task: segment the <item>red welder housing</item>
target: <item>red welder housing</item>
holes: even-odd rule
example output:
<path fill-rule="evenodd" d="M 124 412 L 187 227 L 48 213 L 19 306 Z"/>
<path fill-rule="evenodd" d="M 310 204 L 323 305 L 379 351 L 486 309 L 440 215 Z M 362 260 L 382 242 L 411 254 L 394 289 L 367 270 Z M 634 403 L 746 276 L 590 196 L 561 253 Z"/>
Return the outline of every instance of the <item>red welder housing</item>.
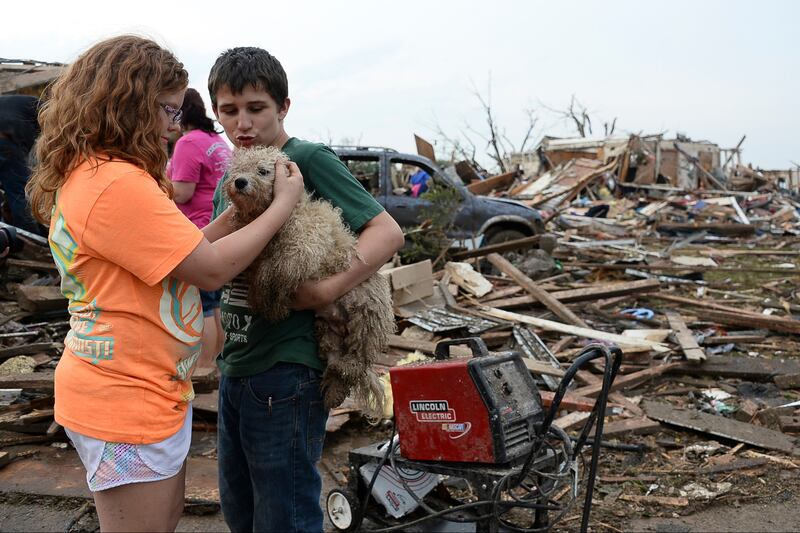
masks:
<path fill-rule="evenodd" d="M 505 464 L 528 453 L 543 415 L 539 393 L 519 354 L 510 352 L 490 355 L 480 339 L 462 339 L 437 345 L 437 361 L 396 367 L 390 370 L 395 419 L 402 457 L 413 460 L 425 460 Z M 477 357 L 460 359 L 445 359 L 448 347 L 452 344 L 470 342 Z M 442 346 L 445 356 L 440 358 Z"/>

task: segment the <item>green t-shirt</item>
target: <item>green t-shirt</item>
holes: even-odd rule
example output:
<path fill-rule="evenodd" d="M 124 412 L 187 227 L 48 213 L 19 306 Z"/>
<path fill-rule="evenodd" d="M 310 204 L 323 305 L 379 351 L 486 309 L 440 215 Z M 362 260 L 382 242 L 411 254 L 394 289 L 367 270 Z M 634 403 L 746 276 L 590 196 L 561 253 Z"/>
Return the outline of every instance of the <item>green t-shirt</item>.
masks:
<path fill-rule="evenodd" d="M 263 372 L 279 362 L 300 363 L 319 370 L 324 370 L 324 364 L 318 355 L 318 346 L 314 330 L 314 311 L 293 311 L 286 319 L 276 322 L 270 322 L 250 309 L 247 301 L 248 283 L 245 275 L 241 275 L 223 287 L 220 310 L 225 336 L 225 341 L 222 356 L 218 363 L 222 374 L 231 377 L 243 377 Z M 290 138 L 282 149 L 298 166 L 303 176 L 306 189 L 315 198 L 322 198 L 341 209 L 344 222 L 352 231 L 357 232 L 369 221 L 383 211 L 382 207 L 358 182 L 330 148 L 321 144 Z M 222 179 L 218 185 L 213 198 L 214 207 L 213 218 L 217 218 L 227 206 L 221 192 Z"/>

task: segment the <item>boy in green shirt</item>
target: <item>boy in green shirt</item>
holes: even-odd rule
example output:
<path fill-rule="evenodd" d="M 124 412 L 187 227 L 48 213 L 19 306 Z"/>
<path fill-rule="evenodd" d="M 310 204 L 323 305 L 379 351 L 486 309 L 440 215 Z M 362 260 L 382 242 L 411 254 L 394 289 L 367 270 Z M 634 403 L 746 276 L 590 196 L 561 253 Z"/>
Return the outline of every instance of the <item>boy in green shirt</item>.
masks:
<path fill-rule="evenodd" d="M 319 386 L 324 363 L 320 358 L 313 325 L 315 316 L 330 316 L 327 310 L 337 298 L 369 277 L 403 245 L 403 235 L 398 225 L 357 181 L 329 147 L 288 136 L 283 123 L 290 106 L 286 74 L 278 60 L 261 48 L 241 47 L 225 51 L 213 65 L 209 78 L 209 91 L 215 115 L 236 147 L 273 146 L 283 150 L 300 168 L 307 191 L 341 209 L 343 220 L 358 237 L 358 251 L 363 260 L 354 260 L 349 269 L 324 280 L 304 284 L 296 294 L 293 313 L 281 322 L 268 322 L 249 308 L 247 301 L 247 279 L 242 275 L 224 288 L 220 307 L 226 342 L 219 364 L 222 373 L 219 392 L 218 447 L 220 497 L 224 518 L 232 531 L 322 531 L 322 512 L 319 506 L 321 480 L 315 465 L 321 456 L 327 417 Z M 214 196 L 214 219 L 226 208 L 219 185 Z"/>

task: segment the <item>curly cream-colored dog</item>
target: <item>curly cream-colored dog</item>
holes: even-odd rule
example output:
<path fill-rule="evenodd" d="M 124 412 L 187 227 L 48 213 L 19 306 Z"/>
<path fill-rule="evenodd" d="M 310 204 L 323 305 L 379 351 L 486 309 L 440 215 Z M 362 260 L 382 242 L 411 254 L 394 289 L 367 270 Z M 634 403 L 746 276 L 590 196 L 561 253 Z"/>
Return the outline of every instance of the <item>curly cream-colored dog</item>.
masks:
<path fill-rule="evenodd" d="M 358 257 L 355 237 L 343 224 L 339 210 L 326 201 L 314 199 L 305 193 L 285 224 L 249 268 L 249 305 L 269 320 L 276 321 L 288 316 L 294 292 L 306 281 L 323 279 L 349 268 L 353 257 Z M 382 275 L 375 273 L 368 279 L 336 300 L 337 330 L 325 319 L 316 318 L 316 331 L 321 355 L 327 358 L 327 365 L 321 382 L 326 408 L 339 406 L 351 392 L 361 408 L 370 414 L 381 413 L 383 389 L 371 366 L 377 355 L 387 350 L 388 336 L 396 331 L 388 281 Z M 236 150 L 229 168 L 223 190 L 235 208 L 234 223 L 236 228 L 242 227 L 257 217 L 271 204 L 276 164 L 286 164 L 289 158 L 273 146 Z"/>

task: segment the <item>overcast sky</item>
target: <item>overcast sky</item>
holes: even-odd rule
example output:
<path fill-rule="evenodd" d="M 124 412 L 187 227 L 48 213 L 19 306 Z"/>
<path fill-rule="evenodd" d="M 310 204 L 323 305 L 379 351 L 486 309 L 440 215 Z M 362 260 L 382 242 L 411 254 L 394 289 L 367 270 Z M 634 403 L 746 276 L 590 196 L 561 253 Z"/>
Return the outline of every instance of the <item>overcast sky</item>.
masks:
<path fill-rule="evenodd" d="M 743 159 L 763 168 L 789 168 L 792 161 L 800 163 L 799 107 L 800 87 L 800 1 L 555 1 L 416 1 L 261 2 L 49 1 L 3 3 L 0 57 L 70 62 L 95 41 L 125 32 L 149 36 L 173 50 L 189 71 L 191 84 L 208 100 L 205 80 L 218 53 L 233 46 L 261 46 L 275 55 L 287 70 L 292 105 L 286 122 L 289 135 L 327 142 L 350 141 L 414 152 L 414 132 L 433 142 L 444 156 L 438 127 L 454 139 L 470 128 L 486 134 L 485 115 L 474 89 L 485 97 L 491 79 L 491 104 L 497 122 L 517 149 L 527 129 L 529 108 L 539 116 L 534 140 L 545 134 L 570 136 L 576 131 L 542 106 L 564 110 L 573 95 L 588 108 L 597 134 L 602 134 L 602 123 L 617 118 L 617 132 L 679 133 L 731 147 L 746 133 Z M 480 161 L 492 169 L 480 136 L 471 133 Z"/>

